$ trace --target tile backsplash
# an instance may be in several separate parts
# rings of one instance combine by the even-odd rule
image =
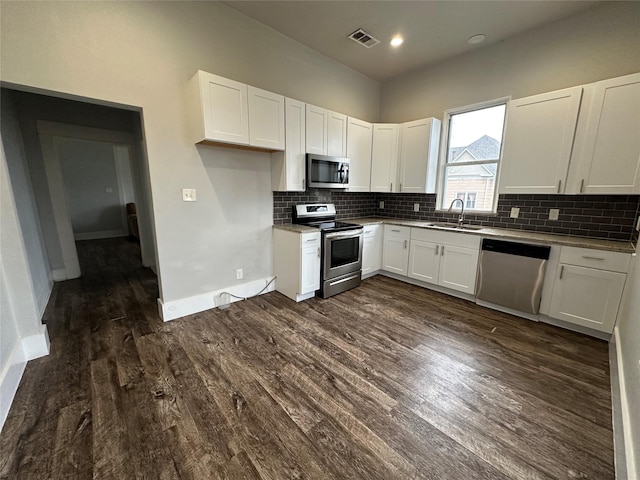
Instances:
[[[465,215],[465,221],[474,225],[513,229],[624,241],[637,241],[637,232],[634,228],[640,212],[640,195],[553,195],[509,194],[499,196],[497,215]],[[338,219],[371,216],[411,219],[426,221],[457,221],[459,208],[453,213],[436,211],[436,194],[355,193],[327,190],[311,189],[306,192],[273,192],[274,224],[291,223],[291,206],[300,203],[329,202],[336,205]],[[549,220],[549,212],[551,208],[560,210],[558,220]],[[511,207],[516,207],[520,210],[518,219],[510,218]],[[415,203],[419,204],[419,212],[414,212]],[[384,201],[384,209],[379,208],[380,201]]]

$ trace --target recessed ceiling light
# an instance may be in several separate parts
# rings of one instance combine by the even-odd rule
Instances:
[[[404,39],[402,36],[398,35],[397,35],[393,37],[390,42],[391,46],[395,47],[399,46],[404,43]]]
[[[476,34],[469,38],[468,41],[469,44],[477,44],[481,43],[486,39],[486,35],[482,34]]]

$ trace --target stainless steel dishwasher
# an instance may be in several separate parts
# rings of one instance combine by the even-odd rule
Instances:
[[[534,314],[539,312],[545,270],[551,247],[491,239],[483,239],[479,265],[477,299],[519,311]]]

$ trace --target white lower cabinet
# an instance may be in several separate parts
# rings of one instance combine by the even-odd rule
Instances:
[[[365,278],[373,274],[381,269],[382,261],[382,249],[383,225],[369,225],[364,227],[363,240],[362,267],[362,277]]]
[[[410,227],[407,227],[388,224],[384,226],[382,265],[382,269],[394,273],[407,276],[409,252]]]
[[[408,276],[417,280],[438,285],[450,289],[473,295],[475,291],[476,277],[480,244],[480,237],[478,236],[413,228],[411,234]]]
[[[602,332],[611,333],[616,321],[626,279],[626,273],[630,259],[629,254],[568,247],[562,247],[549,309],[549,316],[554,318]]]
[[[302,233],[274,228],[274,269],[276,277],[276,290],[295,301],[300,301],[314,296],[316,290],[320,289],[320,267],[321,239],[320,232],[308,232]]]

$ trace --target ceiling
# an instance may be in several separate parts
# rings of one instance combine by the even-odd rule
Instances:
[[[533,0],[487,1],[483,0],[465,1],[442,0],[346,1],[317,0],[303,1],[235,1],[224,2],[230,7],[317,51],[374,79],[382,81],[459,54],[486,46],[518,33],[577,13],[595,5],[597,1],[547,1]],[[382,42],[368,50],[346,37],[359,28],[363,29]],[[403,34],[406,42],[395,49],[388,44],[394,34]],[[476,34],[486,34],[486,40],[478,45],[470,45],[466,40]]]

